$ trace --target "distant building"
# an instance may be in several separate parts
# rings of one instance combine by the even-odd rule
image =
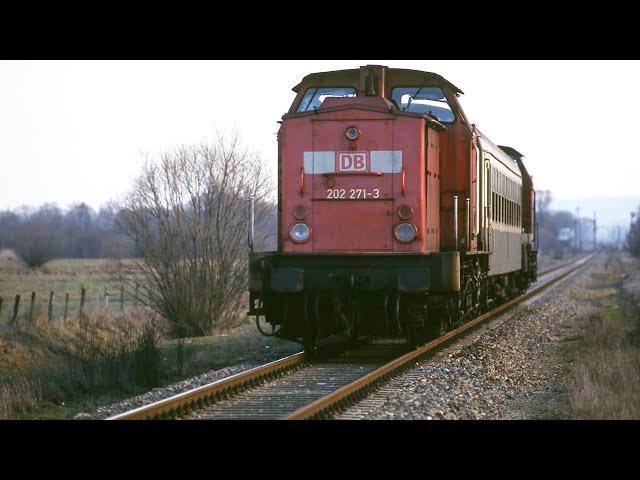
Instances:
[[[565,246],[573,246],[574,242],[574,229],[568,228],[561,228],[557,236],[557,240]]]

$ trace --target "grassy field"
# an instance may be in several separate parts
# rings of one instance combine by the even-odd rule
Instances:
[[[49,261],[42,268],[30,269],[19,261],[7,258],[0,258],[0,297],[4,298],[0,315],[0,324],[6,323],[12,313],[15,296],[21,295],[19,318],[23,318],[29,313],[31,292],[36,292],[36,300],[34,306],[34,317],[47,312],[50,291],[54,292],[53,318],[62,318],[64,309],[65,295],[69,291],[69,303],[68,307],[69,317],[78,313],[82,286],[86,289],[85,306],[90,309],[99,305],[107,307],[115,312],[120,310],[120,288],[123,283],[118,279],[117,261],[106,259],[62,259]],[[132,292],[125,291],[124,300],[124,309],[131,308],[134,304]],[[109,293],[109,301],[105,303],[105,292]]]

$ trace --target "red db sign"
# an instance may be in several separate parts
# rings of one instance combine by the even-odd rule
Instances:
[[[339,152],[337,156],[337,165],[336,172],[367,172],[368,170],[367,152]]]

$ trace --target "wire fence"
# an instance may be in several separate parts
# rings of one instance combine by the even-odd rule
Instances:
[[[91,298],[87,295],[87,289],[82,285],[78,291],[66,291],[62,293],[52,290],[47,294],[38,296],[36,291],[32,291],[29,295],[25,296],[18,294],[11,298],[4,298],[0,295],[0,324],[4,323],[14,325],[21,321],[27,321],[32,322],[44,314],[49,322],[56,320],[64,322],[68,319],[74,317],[80,317],[87,312],[88,307],[102,306],[105,311],[116,314],[130,308],[147,307],[149,298],[153,298],[151,293],[148,289],[143,291],[137,283],[132,291],[128,291],[123,284],[116,289],[109,290],[105,287],[98,295],[93,294]]]

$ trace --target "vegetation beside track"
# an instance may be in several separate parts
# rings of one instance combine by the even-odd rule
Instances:
[[[261,336],[240,311],[235,327],[213,335],[194,338],[171,339],[167,333],[166,324],[156,316],[152,329],[153,313],[144,307],[134,307],[132,298],[124,297],[124,309],[119,308],[118,293],[105,305],[104,291],[118,292],[120,286],[116,274],[115,261],[104,259],[62,259],[49,261],[42,267],[30,269],[17,259],[4,256],[0,260],[0,296],[5,297],[0,315],[0,418],[69,418],[78,413],[111,403],[205,372],[244,362],[251,364],[263,363],[299,351],[299,345]],[[22,299],[16,325],[9,325],[15,294],[20,294]],[[79,294],[81,286],[87,289],[83,323],[78,321]],[[48,320],[48,295],[51,290],[56,294],[52,320]],[[65,291],[70,291],[67,322],[61,321]],[[31,320],[29,320],[30,295],[33,290],[37,293]]]
[[[255,330],[255,326],[247,322],[229,332],[213,336],[170,340],[164,336],[161,323],[143,317],[146,311],[142,310],[135,317],[127,313],[119,319],[98,310],[91,311],[89,317],[80,322],[75,318],[64,324],[51,324],[43,319],[27,324],[0,328],[0,419],[63,419],[146,392],[157,387],[162,387],[195,375],[237,364],[255,365],[267,362],[298,351],[300,347],[296,344],[262,336]]]
[[[569,384],[568,399],[561,416],[565,418],[590,419],[640,419],[640,261],[625,254],[609,254],[602,266],[594,271],[589,290],[584,300],[592,302],[597,308],[596,313],[578,319],[583,334],[579,342],[575,342],[571,352],[572,362]]]

